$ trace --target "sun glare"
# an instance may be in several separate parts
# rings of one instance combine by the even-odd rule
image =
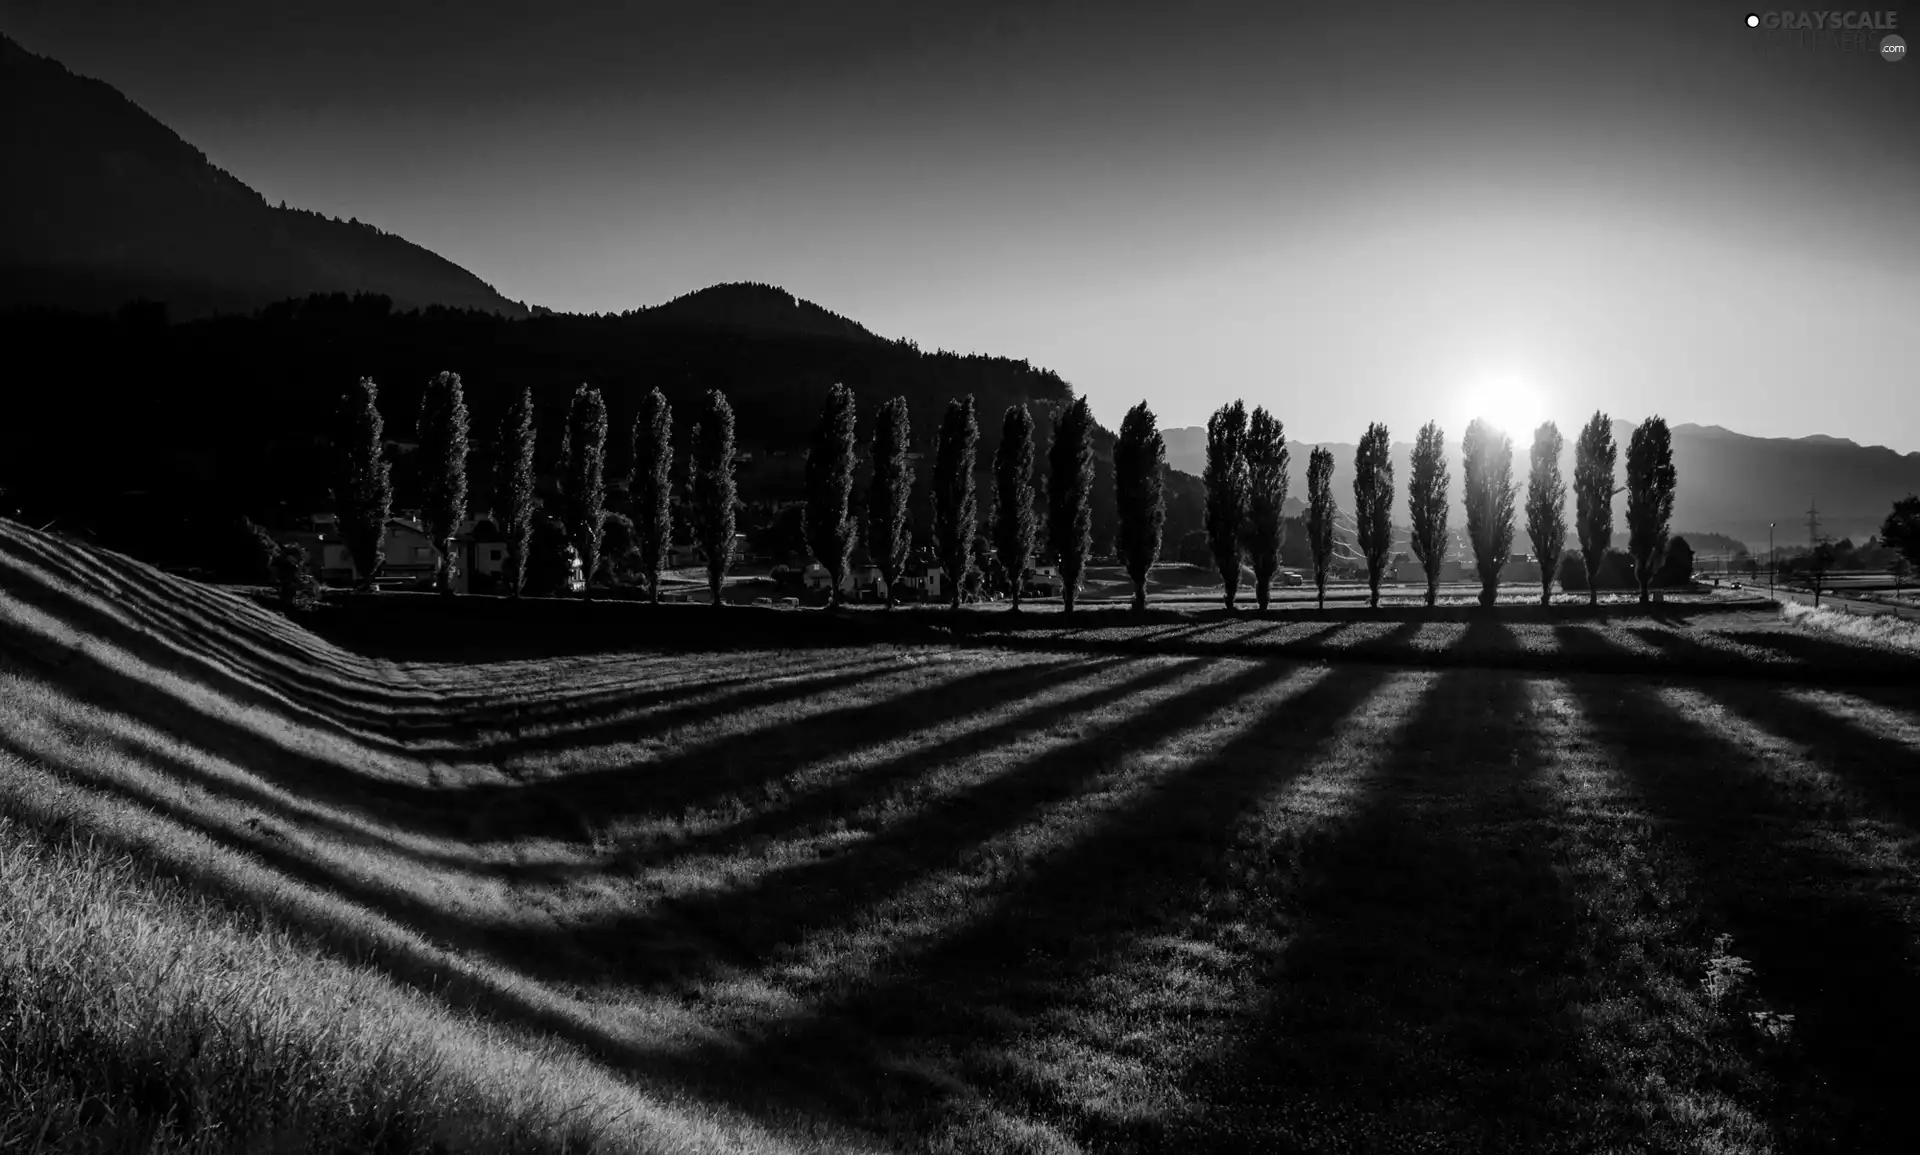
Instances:
[[[1476,418],[1483,419],[1511,436],[1516,443],[1529,440],[1535,429],[1550,416],[1542,393],[1522,378],[1509,375],[1483,379],[1460,394],[1455,420],[1457,428],[1448,432],[1454,437],[1464,434],[1468,422]]]

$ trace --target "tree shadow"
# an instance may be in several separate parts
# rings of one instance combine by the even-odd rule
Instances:
[[[506,1025],[544,1033],[630,1074],[661,1082],[696,1099],[754,1113],[772,1123],[779,1113],[809,1107],[806,1091],[769,1082],[770,1068],[742,1064],[740,1056],[722,1047],[691,1052],[679,1045],[655,1045],[616,1034],[594,1008],[546,987],[466,962],[434,941],[451,920],[444,911],[395,895],[372,881],[332,873],[270,838],[244,838],[162,795],[133,790],[131,797],[183,831],[206,835],[224,855],[148,842],[129,825],[62,812],[49,815],[13,805],[0,785],[0,814],[8,813],[47,839],[75,836],[129,856],[161,878],[176,882],[245,919],[267,918],[271,926],[288,930],[295,941],[353,966],[369,968],[452,1009],[492,1016]],[[318,901],[290,901],[275,888],[258,886],[238,864],[251,857],[270,873],[304,889]],[[74,782],[90,782],[89,769],[76,760],[27,758]],[[0,738],[0,747],[19,752],[13,744]],[[336,897],[346,909],[332,908]]]
[[[628,788],[638,781],[654,782],[661,794],[689,801],[726,786],[722,781],[667,778],[684,755],[651,764],[647,772],[592,772],[571,778],[505,786],[478,786],[458,791],[365,773],[362,767],[307,752],[278,738],[214,715],[161,687],[119,670],[86,653],[71,650],[63,656],[36,655],[59,683],[82,686],[93,699],[113,704],[183,742],[242,767],[275,786],[316,803],[337,807],[383,825],[398,821],[429,835],[478,837],[495,825],[516,833],[580,834],[579,805],[604,805],[617,778]],[[745,708],[763,708],[856,686],[886,673],[884,666],[756,688],[677,710],[673,720],[684,725]],[[729,735],[705,749],[725,763],[727,753],[777,753],[789,737],[815,732],[833,720],[869,718],[879,733],[898,733],[905,722],[888,716],[888,700],[866,706],[830,712],[773,734],[758,731]],[[950,691],[966,700],[969,687],[1020,675],[1020,670],[987,670],[892,701],[910,712],[915,702]],[[643,723],[629,722],[601,733],[626,734]]]
[[[1920,833],[1920,750],[1874,733],[1776,689],[1717,683],[1710,689],[1714,700],[1768,733],[1803,746],[1816,763],[1861,792],[1872,807],[1894,815],[1910,832]]]
[[[1702,933],[1723,930],[1734,935],[1734,951],[1754,960],[1756,986],[1776,1010],[1797,1015],[1795,1056],[1782,1061],[1783,1097],[1772,1120],[1793,1145],[1846,1150],[1896,1150],[1910,1131],[1905,1095],[1920,1071],[1909,1042],[1920,1028],[1920,990],[1915,983],[1910,929],[1875,890],[1880,883],[1849,877],[1853,869],[1807,838],[1806,817],[1794,799],[1768,782],[1763,760],[1712,735],[1650,687],[1632,679],[1570,678],[1598,744],[1695,865],[1701,880]]]
[[[170,638],[184,644],[201,665],[211,658],[230,665],[291,700],[365,723],[399,716],[409,695],[399,688],[368,680],[366,671],[340,661],[323,646],[300,646],[292,641],[302,631],[288,622],[281,631],[267,631],[253,620],[266,611],[198,585],[158,573],[139,575],[136,563],[72,547],[34,541],[29,533],[0,533],[0,558],[10,554],[15,565],[0,564],[0,584],[12,595],[52,615],[78,631],[112,642],[163,668],[178,668],[184,657],[163,641]],[[64,593],[14,565],[33,567],[80,590],[80,596]],[[113,610],[88,604],[86,597],[105,597]]]
[[[931,813],[896,840],[922,874],[956,858],[959,850],[1017,825],[1039,799],[1012,797],[1039,789],[1052,798],[1078,791],[1102,763],[1240,702],[1265,711],[1250,727],[1141,790],[1072,843],[1037,851],[992,895],[978,915],[886,960],[870,979],[815,1001],[802,1013],[762,1030],[754,1047],[755,1059],[783,1070],[831,1070],[827,1094],[846,1118],[904,1123],[940,1118],[955,1088],[951,1075],[930,1073],[903,1050],[945,1055],[989,1053],[1064,1009],[1061,1002],[1102,972],[1114,955],[1142,937],[1189,916],[1195,886],[1224,883],[1237,820],[1287,785],[1338,731],[1347,714],[1387,677],[1383,670],[1362,666],[1333,669],[1294,695],[1259,708],[1256,699],[1288,678],[1289,671],[1263,663],[1233,677],[1175,696],[1101,736],[990,783],[953,813]],[[1002,1085],[976,1070],[966,1090],[1002,1098],[1023,1113],[1071,1114],[1068,1104],[1036,1104],[1032,1087]],[[1063,1120],[1091,1145],[1104,1147],[1118,1139],[1086,1118]],[[923,855],[918,838],[938,831],[938,853]],[[846,883],[877,872],[856,867],[843,875]]]
[[[710,973],[716,963],[748,970],[761,968],[779,952],[818,929],[839,924],[933,871],[956,864],[969,849],[1023,822],[1029,815],[1076,794],[1119,758],[1291,674],[1291,669],[1257,664],[1231,676],[1179,691],[1075,742],[1059,745],[1002,772],[978,780],[883,827],[845,849],[768,870],[746,885],[664,902],[653,912],[569,925],[557,935],[536,932],[514,946],[508,957],[534,975],[577,971],[583,964],[633,986],[685,985]],[[1196,668],[1188,663],[1159,666],[1129,683],[1134,693],[1175,682]],[[1050,709],[1047,724],[1066,720],[1076,712],[1067,702]],[[497,943],[519,932],[501,927],[488,934]]]
[[[1425,693],[1346,819],[1292,846],[1267,866],[1271,890],[1291,892],[1271,917],[1284,943],[1257,961],[1265,1001],[1234,1046],[1198,1065],[1182,1082],[1202,1107],[1132,1148],[1142,1150],[1272,1151],[1345,1149],[1360,1135],[1375,1149],[1419,1149],[1435,1135],[1450,1135],[1461,1149],[1530,1151],[1574,1148],[1642,1130],[1604,1061],[1587,1048],[1565,1012],[1580,979],[1579,905],[1557,875],[1555,820],[1530,785],[1547,760],[1534,732],[1522,723],[1529,713],[1524,674],[1500,671],[1448,671]],[[1505,626],[1489,621],[1470,628],[1497,635]]]
[[[620,868],[639,870],[688,855],[728,853],[758,842],[856,814],[924,774],[933,766],[963,761],[1029,735],[1045,732],[1065,719],[1099,709],[1193,671],[1198,663],[1191,660],[1150,667],[1134,676],[1080,692],[1037,708],[1026,708],[988,726],[967,730],[933,746],[917,747],[861,768],[857,775],[796,796],[786,804],[769,806],[738,822],[708,832],[627,850],[606,861],[543,874],[544,878]],[[1114,658],[1051,670],[1044,686],[1051,691],[1112,672],[1124,665],[1125,659]]]
[[[1865,669],[1875,681],[1907,683],[1920,680],[1920,660],[1880,647],[1836,641],[1782,630],[1741,630],[1724,632],[1731,641],[1780,653],[1806,668],[1828,674],[1836,672],[1857,673]]]

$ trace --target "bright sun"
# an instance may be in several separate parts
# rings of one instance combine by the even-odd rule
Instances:
[[[1549,416],[1544,398],[1540,391],[1518,376],[1505,375],[1485,378],[1468,388],[1460,397],[1457,420],[1458,429],[1449,433],[1457,439],[1472,419],[1481,418],[1507,433],[1518,443],[1530,440],[1535,429]]]

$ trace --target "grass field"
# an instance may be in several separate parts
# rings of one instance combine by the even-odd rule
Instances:
[[[846,613],[549,605],[389,595],[315,619],[316,634],[247,600],[0,522],[0,1150],[1226,1151],[1891,1151],[1909,1148],[1920,1007],[1920,686],[1912,646],[1729,598],[1630,606],[1274,613]]]

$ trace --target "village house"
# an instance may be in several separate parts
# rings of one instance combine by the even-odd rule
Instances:
[[[468,518],[456,532],[452,554],[454,569],[450,584],[455,593],[489,592],[504,579],[507,557],[506,541],[489,519]],[[310,570],[322,584],[346,585],[358,582],[362,576],[340,534],[336,515],[324,513],[311,516],[309,529],[278,534],[277,540],[306,546]],[[435,550],[421,523],[412,517],[394,516],[387,519],[383,558],[382,582],[402,583],[430,581],[435,571]],[[573,557],[570,589],[582,589],[580,561]]]
[[[850,565],[840,584],[840,589],[843,596],[850,599],[861,599],[864,594],[883,601],[885,596],[885,583],[878,567],[869,565]],[[802,580],[806,589],[815,592],[826,592],[831,586],[830,576],[825,567],[816,562],[807,564],[802,573]]]

